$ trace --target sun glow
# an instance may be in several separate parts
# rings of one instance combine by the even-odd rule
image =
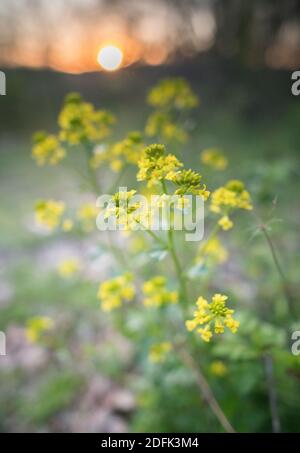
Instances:
[[[123,53],[121,49],[120,48],[113,45],[106,45],[100,49],[97,59],[98,62],[102,68],[108,71],[114,71],[118,69],[121,65],[123,60]]]

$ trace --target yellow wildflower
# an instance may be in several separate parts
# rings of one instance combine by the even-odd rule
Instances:
[[[83,229],[88,232],[93,230],[96,224],[96,218],[99,212],[99,210],[93,202],[86,202],[81,205],[77,211],[77,216],[78,218],[81,222]]]
[[[169,342],[163,342],[161,343],[153,344],[150,349],[149,356],[149,360],[154,363],[160,363],[164,361],[166,357],[166,355],[170,352],[172,348],[172,344]]]
[[[219,360],[215,360],[217,361],[213,361],[210,365],[210,373],[218,377],[222,377],[226,375],[228,371],[226,366],[223,361]]]
[[[197,262],[206,261],[210,261],[220,263],[222,263],[226,261],[228,257],[228,253],[226,249],[221,243],[218,237],[212,237],[204,246],[200,247],[197,258],[196,259]]]
[[[32,151],[32,156],[36,161],[38,165],[44,165],[46,164],[55,165],[61,160],[65,157],[66,153],[64,149],[60,144],[59,141],[55,135],[48,135],[43,132],[39,132],[34,135],[33,139],[34,145]]]
[[[67,96],[65,103],[59,116],[58,122],[61,129],[60,135],[60,139],[67,142],[71,145],[75,145],[88,142],[100,142],[110,134],[112,124],[115,122],[114,117],[108,112],[101,110],[95,110],[94,106],[90,103],[84,102],[79,94],[74,93]]]
[[[42,339],[43,335],[53,329],[54,325],[54,324],[53,320],[49,317],[44,316],[42,317],[34,317],[28,320],[27,322],[25,334],[29,342],[34,343],[35,343]]]
[[[225,215],[219,219],[218,223],[225,232],[233,227],[233,223],[227,215]]]
[[[109,280],[104,281],[100,284],[97,297],[101,300],[101,307],[103,311],[110,311],[120,307],[124,301],[130,301],[134,299],[135,295],[135,289],[132,283],[133,277],[132,273],[125,273],[125,274]]]
[[[178,291],[169,291],[166,287],[166,278],[163,276],[157,276],[145,282],[143,286],[143,292],[145,296],[143,303],[147,307],[158,307],[169,304],[173,304],[178,302]]]
[[[217,170],[223,170],[227,167],[228,163],[228,161],[225,157],[220,149],[216,148],[210,148],[202,151],[201,155],[201,159],[202,163],[213,168]]]
[[[65,278],[69,278],[70,277],[77,272],[80,268],[80,263],[78,259],[76,258],[71,258],[65,260],[60,263],[58,267],[58,271],[61,277]]]
[[[206,342],[210,342],[211,338],[212,338],[213,334],[211,331],[209,326],[207,324],[204,328],[200,328],[198,329],[198,333],[201,335],[202,339]]]
[[[207,190],[205,185],[201,183],[202,176],[198,173],[190,169],[185,171],[185,169],[169,174],[168,179],[172,181],[178,188],[175,192],[176,195],[192,194],[202,196],[205,201],[209,196],[209,191]]]
[[[66,232],[68,232],[72,230],[74,225],[72,220],[70,219],[65,219],[62,224],[62,230]]]
[[[145,149],[141,158],[138,163],[139,169],[137,176],[137,181],[148,181],[148,186],[150,187],[158,183],[164,179],[168,180],[174,173],[177,169],[183,165],[174,155],[170,154],[165,155],[165,146],[160,144],[154,144],[149,146]]]
[[[126,163],[131,164],[137,165],[138,160],[141,156],[144,146],[141,133],[137,131],[132,131],[122,140],[106,148],[102,145],[95,148],[93,155],[90,161],[91,168],[97,168],[102,165],[103,162],[107,162],[111,168],[115,172],[119,172],[123,168]]]
[[[46,227],[51,230],[57,227],[60,223],[61,217],[65,209],[65,205],[63,202],[50,199],[51,200],[41,200],[36,203],[35,208],[35,214],[36,222],[41,225]]]
[[[186,132],[181,126],[177,124],[171,119],[171,115],[165,112],[158,111],[151,114],[148,119],[146,124],[145,131],[146,135],[150,137],[156,136],[162,139],[167,142],[175,141],[181,143],[185,143],[188,137]]]
[[[211,204],[210,208],[212,212],[218,213],[222,213],[227,214],[229,210],[237,209],[241,209],[252,210],[251,199],[249,192],[245,190],[244,185],[241,181],[237,180],[232,180],[227,183],[225,187],[221,187],[214,191],[211,196]]]
[[[186,321],[186,326],[187,330],[191,331],[195,329],[199,326],[206,325],[196,330],[201,336],[204,341],[209,342],[213,335],[213,330],[215,334],[222,334],[226,326],[232,333],[236,333],[240,323],[232,317],[234,310],[230,309],[226,306],[227,296],[220,294],[214,294],[210,303],[202,297],[199,297],[196,303],[197,308],[194,314],[194,319]]]
[[[197,96],[193,92],[191,88],[187,82],[182,78],[169,78],[161,81],[154,87],[149,92],[147,100],[149,104],[157,108],[174,108],[180,110],[190,109],[196,107],[199,102]]]
[[[136,190],[124,191],[120,191],[114,194],[105,209],[104,218],[115,217],[116,219],[116,223],[123,226],[125,230],[132,229],[136,226],[136,222],[141,220],[141,212],[136,213],[137,210],[142,207],[140,203],[135,203],[131,202],[132,198],[136,193]]]

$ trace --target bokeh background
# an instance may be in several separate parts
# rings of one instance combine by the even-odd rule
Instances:
[[[37,198],[63,198],[71,202],[81,195],[74,172],[66,167],[38,168],[30,157],[32,132],[41,129],[57,131],[56,118],[65,94],[77,90],[88,100],[115,113],[119,119],[115,137],[122,138],[127,130],[143,129],[149,110],[145,103],[146,91],[162,77],[184,76],[199,96],[202,104],[195,114],[195,126],[192,140],[184,150],[186,162],[199,166],[199,154],[202,149],[215,146],[223,149],[230,163],[228,176],[245,180],[263,218],[274,206],[276,219],[273,234],[296,300],[299,296],[299,205],[300,99],[291,94],[291,72],[300,68],[300,4],[295,0],[276,1],[266,0],[206,0],[148,0],[68,0],[2,0],[0,4],[0,67],[7,76],[7,95],[0,97],[0,328],[7,336],[7,357],[0,357],[0,431],[68,432],[171,431],[212,431],[218,428],[207,414],[199,420],[192,390],[184,392],[191,385],[182,371],[161,375],[151,368],[146,381],[135,364],[132,344],[106,323],[95,295],[98,281],[115,265],[104,253],[94,260],[88,260],[95,253],[93,240],[63,235],[45,235],[36,229],[32,212]],[[245,219],[241,234],[232,245],[233,253],[236,247],[242,255],[219,271],[216,278],[234,287],[246,305],[254,302],[265,320],[272,312],[272,302],[281,291],[272,271],[268,250],[259,239],[249,241],[251,226]],[[216,390],[226,404],[227,410],[234,412],[236,390],[245,400],[244,412],[235,415],[241,431],[271,430],[264,388],[257,385],[261,378],[260,371],[245,363],[244,371],[232,369],[231,377],[227,377],[227,395],[222,395],[222,382],[213,377]],[[37,314],[51,316],[57,320],[60,351],[54,358],[48,350],[28,343],[23,332],[26,321]],[[278,388],[280,407],[286,431],[299,430],[299,373],[293,372],[293,384],[285,384],[284,378]],[[61,280],[57,275],[57,265],[60,259],[75,254],[86,262],[84,279]],[[117,46],[123,51],[123,62],[118,70],[110,73],[101,68],[97,60],[99,49],[109,42]]]

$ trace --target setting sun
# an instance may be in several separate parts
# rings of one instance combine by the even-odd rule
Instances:
[[[106,70],[109,71],[113,71],[119,68],[121,65],[123,58],[123,53],[120,48],[117,47],[113,45],[108,45],[106,46],[101,48],[98,54],[97,60],[101,67]]]

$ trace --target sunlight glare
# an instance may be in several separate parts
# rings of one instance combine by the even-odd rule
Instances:
[[[112,71],[116,70],[121,66],[123,58],[123,53],[121,49],[113,45],[108,45],[101,48],[98,54],[97,60],[101,67],[106,70],[108,71]]]

